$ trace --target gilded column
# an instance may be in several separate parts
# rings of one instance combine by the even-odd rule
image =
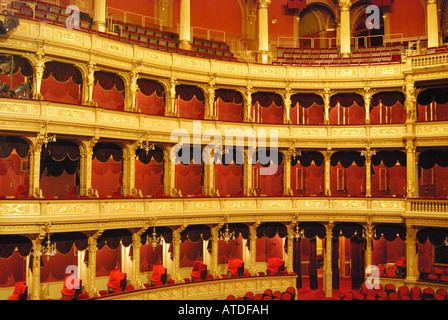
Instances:
[[[414,142],[412,139],[408,139],[405,141],[405,145],[407,160],[407,183],[406,192],[408,198],[413,198],[418,196],[418,170],[416,158],[416,147]]]
[[[250,148],[246,149],[244,149],[244,154],[243,175],[243,194],[247,196],[250,196],[254,194],[253,185],[252,159],[253,153],[254,151]]]
[[[88,100],[83,101],[83,104],[90,106],[97,106],[97,103],[93,101],[93,91],[95,83],[95,73],[98,69],[95,63],[91,61],[87,64],[87,77],[86,81],[87,91],[88,92],[86,97],[84,97]]]
[[[80,196],[94,197],[98,197],[98,193],[97,190],[92,189],[92,171],[93,149],[98,141],[95,137],[90,139],[80,139],[79,147],[80,149],[80,171],[79,175],[80,179]]]
[[[417,101],[415,85],[415,81],[411,78],[407,78],[405,82],[405,89],[404,87],[406,98],[405,102],[406,114],[406,118],[407,132],[409,133],[413,133],[413,124],[416,122],[417,118]]]
[[[182,231],[187,227],[185,225],[173,231],[173,267],[171,278],[176,282],[174,283],[182,283],[184,282],[182,277],[179,273],[180,265],[180,253],[181,235]]]
[[[44,55],[43,52],[39,51],[35,56],[35,62],[33,66],[33,77],[32,96],[34,100],[42,100],[43,98],[41,92],[41,87],[45,66],[46,59],[44,59]]]
[[[178,191],[176,190],[175,185],[175,159],[176,151],[173,146],[163,146],[163,152],[164,156],[163,161],[164,166],[163,170],[163,186],[165,195],[172,195],[170,196],[176,195]]]
[[[254,118],[251,113],[252,107],[252,94],[254,93],[253,88],[252,86],[248,85],[244,91],[242,91],[242,93],[244,100],[244,104],[243,109],[244,107],[243,113],[244,111],[243,117],[243,121],[246,122],[254,122]]]
[[[141,235],[144,231],[142,229],[141,231],[133,234],[132,237],[133,242],[132,245],[133,250],[132,253],[132,266],[133,270],[132,275],[132,281],[131,279],[132,284],[136,289],[139,288],[144,289],[145,287],[141,281],[140,280],[140,249],[142,245],[141,240]]]
[[[366,86],[363,93],[365,108],[365,122],[366,124],[370,124],[370,110],[372,97],[372,93],[370,87]]]
[[[32,258],[30,262],[32,266],[32,273],[30,291],[31,291],[29,296],[31,300],[41,300],[41,278],[40,276],[42,251],[41,250],[42,246],[42,242],[44,239],[46,234],[44,230],[41,230],[40,232],[32,242],[33,246],[32,251]]]
[[[129,95],[128,101],[126,106],[128,111],[137,112],[138,112],[137,103],[137,95],[139,87],[138,86],[138,82],[139,76],[138,72],[134,71],[133,71],[129,73],[129,89],[127,90]]]
[[[340,16],[340,21],[341,25],[340,32],[340,37],[341,43],[340,50],[341,56],[346,57],[351,55],[351,31],[350,16],[351,0],[339,0]]]
[[[366,180],[366,188],[365,193],[366,191],[366,197],[371,197],[371,189],[372,181],[371,176],[372,170],[371,166],[372,162],[373,151],[372,151],[369,149],[368,149],[364,152],[365,156],[365,160]]]
[[[87,250],[88,258],[88,276],[86,289],[90,296],[99,296],[99,292],[96,286],[96,256],[98,248],[97,247],[97,240],[102,233],[102,231],[98,231],[93,235],[88,238],[88,246]]]
[[[297,223],[297,218],[287,225],[287,251],[288,253],[286,261],[286,268],[289,272],[293,272],[294,268],[293,261],[294,256],[293,252],[294,250],[293,246],[294,238],[294,229]]]
[[[292,151],[288,149],[289,150],[285,150],[281,151],[283,155],[283,194],[292,196],[293,195],[293,191],[291,187],[291,163]]]
[[[106,0],[94,0],[93,9],[93,26],[92,24],[93,29],[102,32],[106,32]]]
[[[206,93],[205,106],[204,119],[212,120],[216,120],[217,116],[215,108],[215,85],[214,81],[212,81],[207,85],[202,87]]]
[[[203,158],[204,174],[204,194],[213,196],[216,195],[215,181],[214,162],[214,149],[208,150],[205,147],[204,150],[207,156]]]
[[[218,262],[218,255],[219,233],[221,229],[224,224],[222,221],[221,223],[211,229],[211,239],[210,237],[211,245],[211,257],[210,274],[215,278],[219,278],[220,276]]]
[[[249,263],[248,270],[251,274],[255,276],[259,274],[258,273],[256,269],[256,249],[257,231],[258,227],[260,224],[260,222],[257,222],[249,226],[249,231],[250,251],[250,259]]]
[[[175,102],[176,100],[176,87],[178,83],[176,79],[174,78],[170,78],[165,85],[166,85],[167,89],[166,94],[165,111],[165,115],[168,116],[179,116],[178,110],[178,107]]]
[[[291,104],[292,104],[291,99],[292,91],[289,85],[284,91],[282,95],[283,95],[284,100],[283,119],[283,123],[286,124],[292,124],[291,117],[290,118]]]
[[[191,50],[191,46],[190,39],[191,41],[190,10],[190,0],[181,0],[180,3],[180,19],[179,42],[179,48],[185,50]]]
[[[407,224],[406,229],[406,258],[407,270],[406,281],[413,282],[417,281],[418,275],[418,256],[416,248],[417,242],[416,238],[417,230],[414,226]]]
[[[330,124],[329,116],[330,108],[330,104],[332,93],[332,92],[329,88],[325,88],[323,91],[322,95],[324,102],[324,124]]]
[[[29,162],[29,196],[37,198],[43,198],[43,194],[40,188],[40,176],[41,156],[43,141],[43,136],[40,134],[38,134],[37,137],[29,137],[27,138],[30,143]]]
[[[328,299],[328,297],[332,297],[332,240],[333,238],[332,233],[333,225],[334,225],[332,221],[325,225],[326,231],[326,237],[325,260],[325,274],[324,281],[325,285],[324,287],[325,295]]]
[[[333,153],[334,152],[330,150],[332,149],[328,149],[322,153],[324,153],[325,164],[324,171],[324,185],[325,195],[330,196],[331,196],[331,180],[330,182],[331,174],[331,157]]]
[[[366,239],[365,258],[365,266],[367,267],[372,265],[372,247],[373,231],[373,227],[370,221],[369,221],[366,227]]]
[[[258,50],[260,55],[259,62],[267,63],[268,61],[267,57],[269,50],[269,44],[268,21],[268,7],[272,0],[258,0],[258,42],[259,40]]]
[[[426,20],[427,28],[428,44],[428,48],[434,47],[438,47],[439,45],[439,22],[438,9],[437,0],[428,0],[426,1],[427,5],[427,15]]]
[[[130,196],[141,197],[141,191],[135,188],[135,171],[136,151],[139,147],[138,142],[133,143],[129,143],[124,145],[123,149],[123,196]]]

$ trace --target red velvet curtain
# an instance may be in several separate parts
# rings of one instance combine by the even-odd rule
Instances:
[[[73,104],[80,104],[82,100],[82,85],[83,81],[81,73],[77,68],[69,64],[52,61],[46,63],[41,86],[41,93],[45,100],[55,102]]]
[[[215,172],[215,180],[216,188],[219,192],[221,196],[226,196],[231,195],[233,196],[242,195],[243,191],[243,166],[232,163],[228,165],[218,164],[214,164]]]
[[[21,256],[16,249],[8,259],[0,258],[0,287],[13,287],[17,281],[26,281],[26,258]]]
[[[138,79],[137,83],[139,87],[139,90],[136,99],[136,104],[143,114],[163,116],[165,111],[165,92],[163,86],[155,80],[143,79]]]
[[[116,269],[121,269],[121,246],[114,249],[112,249],[107,246],[103,246],[101,249],[97,250],[96,255],[96,277],[110,276],[110,271]]]
[[[163,246],[159,245],[154,248],[150,245],[142,245],[140,248],[140,272],[147,272],[152,271],[154,265],[161,264],[163,264]]]
[[[201,239],[195,242],[191,241],[192,240],[187,239],[180,244],[180,268],[192,267],[194,262],[198,260],[202,261],[203,259],[203,240]]]
[[[224,89],[217,89],[215,92],[215,103],[217,111],[218,120],[222,121],[241,122],[243,121],[243,111],[244,107],[242,94],[234,90]]]
[[[28,176],[26,170],[27,170],[28,156],[22,159],[21,157],[14,152],[9,156],[5,159],[0,159],[0,197],[13,196],[16,194],[17,189],[19,185],[28,185]]]
[[[42,256],[41,261],[43,266],[40,270],[41,282],[44,283],[62,281],[65,279],[66,272],[66,268],[71,265],[77,266],[78,262],[77,257],[74,253],[75,252],[72,246],[70,250],[67,254],[57,253],[48,259],[46,256]]]
[[[205,97],[203,91],[199,88],[194,86],[184,85],[177,85],[176,88],[176,103],[178,107],[180,117],[190,119],[203,119],[205,110]]]
[[[257,123],[272,124],[283,124],[283,101],[282,97],[278,94],[270,92],[258,92],[253,94],[252,95],[252,108],[253,110],[252,115]]]
[[[256,245],[256,262],[267,262],[269,257],[274,257],[278,258],[283,259],[283,239],[277,234],[271,238],[267,237],[257,238]]]
[[[93,90],[93,101],[97,102],[99,107],[107,109],[116,110],[124,110],[124,89],[125,89],[123,80],[118,75],[111,73],[101,71],[97,71],[95,74],[95,84]]]
[[[163,187],[163,163],[157,163],[153,158],[147,165],[138,160],[136,161],[135,166],[135,188],[140,189],[144,196],[153,196],[157,192]]]
[[[218,241],[218,264],[227,264],[229,259],[237,258],[238,259],[243,260],[243,237],[240,235],[238,235],[235,240],[231,240],[227,241],[221,240]]]
[[[193,162],[188,165],[180,164],[176,164],[176,188],[181,191],[183,196],[190,195],[194,195],[198,192],[202,193],[203,177],[203,164],[194,164]]]
[[[99,197],[111,196],[114,192],[118,192],[122,185],[122,161],[117,162],[112,158],[104,162],[100,162],[96,157],[92,162],[92,188],[98,190]]]
[[[290,117],[293,124],[314,125],[319,125],[323,124],[324,120],[324,103],[322,98],[318,95],[310,93],[302,93],[291,96],[291,104]]]
[[[276,172],[271,175],[261,175],[260,170],[264,167],[258,162],[252,167],[253,173],[254,188],[258,190],[259,195],[275,196],[279,196],[283,195],[283,166],[279,165]]]
[[[332,248],[331,257],[332,261],[331,265],[332,273],[332,288],[338,290],[340,287],[340,277],[339,272],[340,274],[339,263],[339,237],[335,238],[333,236],[332,241]]]
[[[405,122],[406,118],[405,101],[405,95],[401,92],[394,92],[383,92],[376,94],[372,97],[371,104],[371,124],[400,124]]]
[[[302,257],[301,250],[302,252],[301,243],[301,239],[296,240],[295,238],[293,241],[293,271],[296,275],[297,273],[296,287],[298,288],[302,288],[302,270],[301,263]]]

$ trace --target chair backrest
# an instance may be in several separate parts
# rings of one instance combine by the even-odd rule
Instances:
[[[242,266],[243,261],[239,259],[235,258],[232,258],[228,260],[228,267],[231,268],[238,268]]]
[[[201,261],[195,261],[193,264],[193,270],[195,271],[199,271],[201,269],[203,262]]]
[[[281,267],[279,266],[283,265],[284,261],[283,260],[279,258],[271,257],[272,258],[268,258],[268,267]]]
[[[110,275],[109,281],[120,281],[124,279],[125,273],[122,273],[120,270],[116,269],[115,270],[111,270]]]
[[[160,275],[165,273],[167,269],[161,265],[154,265],[153,268],[153,275]]]
[[[19,281],[15,283],[15,286],[13,294],[24,294],[27,289],[26,282],[24,281]]]

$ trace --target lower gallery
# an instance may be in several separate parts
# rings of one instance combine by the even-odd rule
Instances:
[[[447,1],[418,1],[412,6],[402,1],[286,1],[281,5],[267,0],[215,1],[230,23],[208,20],[207,10],[188,0],[135,2],[135,9],[123,8],[119,1],[29,1],[5,1],[0,27],[0,291],[1,300],[448,300],[448,74],[446,67],[448,53],[443,28],[448,11]],[[378,33],[365,26],[367,5],[375,5],[381,11]],[[415,26],[402,31],[394,21],[403,21],[402,14],[415,18]],[[210,312],[204,307],[193,312]]]

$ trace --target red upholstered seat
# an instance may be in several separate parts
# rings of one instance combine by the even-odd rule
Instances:
[[[69,279],[70,275],[66,275],[64,282],[63,289],[62,288],[61,293],[63,296],[67,296],[72,298],[77,299],[78,297],[82,292],[82,281],[81,279],[77,280],[74,278]],[[67,287],[67,282],[70,281],[70,285],[71,286]]]
[[[107,282],[108,291],[115,291],[115,289],[121,289],[121,291],[124,291],[126,286],[126,273],[124,273],[117,269],[110,271],[110,275],[108,283]]]
[[[16,192],[15,197],[16,198],[26,198],[28,197],[29,187],[30,186],[24,185],[19,185]]]
[[[388,295],[388,300],[398,300],[399,297],[397,293],[393,292]]]
[[[154,283],[159,281],[163,283],[164,284],[166,284],[167,280],[167,268],[163,267],[163,265],[154,265],[153,268],[152,273],[149,279]]]
[[[391,283],[387,284],[384,286],[384,290],[389,293],[395,292],[396,290],[396,289],[394,284],[389,284]]]
[[[207,265],[205,264],[201,261],[195,261],[193,265],[193,269],[190,275],[193,281],[194,280],[203,280],[206,278],[207,272]]]
[[[230,273],[231,276],[242,276],[244,272],[244,262],[241,260],[236,258],[232,258],[228,260],[228,266],[227,270],[229,274]]]
[[[14,290],[12,295],[8,297],[8,300],[27,300],[28,292],[28,286],[27,286],[25,281],[19,281],[15,283],[15,285]]]
[[[284,265],[284,261],[281,259],[273,257],[269,258],[268,257],[267,271],[267,275],[278,275],[280,271],[284,271],[285,269]]]
[[[409,291],[410,292],[408,287],[406,286],[400,286],[397,290],[398,295],[400,296],[409,295]]]

